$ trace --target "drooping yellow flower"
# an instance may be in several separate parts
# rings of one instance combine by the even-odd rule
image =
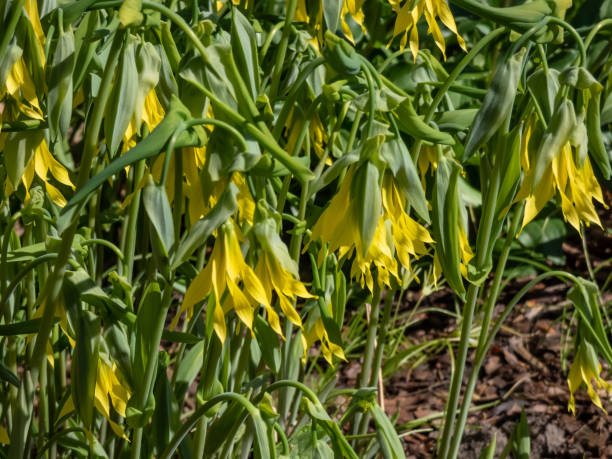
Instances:
[[[151,89],[145,98],[142,111],[135,110],[135,113],[141,113],[140,121],[132,117],[123,137],[123,141],[122,154],[135,146],[137,142],[138,132],[141,123],[145,124],[150,132],[164,119],[165,112],[156,94],[155,89]]]
[[[120,379],[119,372],[116,364],[109,364],[103,356],[98,363],[98,372],[95,391],[94,404],[96,408],[108,421],[111,427],[116,434],[121,437],[127,438],[121,427],[111,419],[110,404],[121,417],[126,417],[126,407],[131,395],[131,391],[127,387],[126,383]]]
[[[272,303],[272,294],[276,292],[279,302],[280,308],[285,316],[295,325],[302,327],[302,322],[299,315],[293,305],[297,298],[314,298],[299,279],[298,266],[291,258],[285,245],[275,231],[275,224],[273,219],[267,219],[256,224],[254,230],[262,248],[255,269],[255,273],[263,285],[268,305]],[[268,308],[268,320],[271,326],[278,334],[282,336],[278,315],[273,309]]]
[[[9,115],[6,105],[4,108],[4,113],[2,113],[2,119],[9,121],[13,121],[17,120],[20,113],[31,119],[44,120],[33,81],[23,58],[21,56],[13,65],[7,76],[4,88],[0,88],[0,99],[8,95],[16,106],[18,110],[11,110]]]
[[[248,328],[252,329],[255,307],[260,304],[265,306],[269,314],[272,309],[268,301],[265,289],[250,266],[245,262],[240,248],[238,230],[234,222],[230,220],[223,225],[219,230],[209,261],[202,271],[194,278],[187,290],[178,314],[174,318],[171,327],[175,327],[179,317],[185,311],[191,312],[195,304],[204,299],[212,292],[214,296],[214,310],[213,315],[214,329],[220,340],[224,342],[226,334],[225,314],[233,309],[241,320]],[[243,282],[243,288],[239,287],[239,282]],[[228,293],[224,299],[226,288]]]
[[[432,173],[437,170],[438,162],[438,157],[437,152],[435,146],[431,146],[423,145],[419,154],[417,162],[418,168],[419,169],[422,186],[425,187],[425,179],[427,172],[431,170]]]
[[[10,438],[7,431],[4,427],[0,426],[0,444],[9,445],[10,445]]]
[[[94,405],[98,411],[106,418],[116,435],[129,440],[122,427],[112,419],[110,409],[111,405],[116,412],[121,416],[125,418],[127,404],[132,394],[120,372],[116,364],[110,362],[103,354],[98,361],[97,376],[94,395]],[[71,395],[64,405],[58,417],[60,419],[74,411],[75,406]]]
[[[382,192],[382,212],[377,223],[374,237],[365,255],[356,217],[357,207],[363,204],[352,199],[350,191],[355,169],[349,169],[338,193],[333,197],[330,204],[317,221],[312,230],[311,240],[321,239],[330,252],[338,251],[339,257],[354,255],[350,276],[359,280],[362,286],[366,285],[371,292],[373,288],[372,264],[377,268],[379,285],[390,285],[391,275],[399,279],[398,268],[395,253],[404,268],[410,271],[410,256],[417,257],[428,252],[424,245],[433,242],[426,229],[405,213],[406,200],[399,192],[391,177],[385,177]],[[320,257],[325,256],[322,250]]]
[[[526,203],[522,226],[524,227],[537,216],[537,215],[554,196],[555,192],[559,192],[564,219],[581,233],[581,222],[588,226],[592,223],[602,226],[594,206],[593,199],[605,205],[601,189],[594,174],[589,158],[585,159],[582,166],[577,165],[570,143],[566,143],[554,157],[550,167],[544,174],[538,184],[533,188],[534,173],[535,169],[529,156],[528,144],[532,133],[534,120],[526,128],[524,139],[521,146],[521,164],[525,174],[524,180],[514,202],[518,202],[525,199]]]
[[[597,354],[593,346],[588,341],[582,341],[578,347],[578,351],[570,368],[568,379],[568,384],[570,392],[570,398],[567,409],[575,415],[575,401],[574,394],[580,387],[583,382],[586,385],[589,396],[592,402],[607,415],[606,411],[603,407],[600,397],[595,389],[605,389],[610,394],[612,394],[612,385],[601,378],[601,365],[598,360]]]
[[[416,60],[419,48],[419,40],[417,24],[424,13],[428,27],[428,31],[433,37],[434,41],[443,54],[446,60],[446,46],[444,38],[437,23],[436,19],[438,16],[442,23],[456,35],[458,43],[463,50],[467,51],[465,42],[458,31],[452,14],[446,0],[403,0],[388,0],[392,7],[397,13],[392,39],[401,35],[400,48],[403,49],[408,41],[408,34],[410,34],[409,45],[414,58]]]
[[[429,233],[423,226],[419,224],[406,213],[406,198],[400,191],[389,173],[384,178],[382,192],[382,200],[384,212],[391,222],[392,230],[392,235],[397,256],[403,267],[411,272],[410,263],[411,257],[418,258],[418,256],[428,253],[426,245],[434,242]]]
[[[307,355],[307,351],[319,340],[321,351],[326,361],[331,365],[333,365],[333,356],[335,356],[346,361],[345,355],[341,347],[331,341],[326,330],[323,322],[321,318],[318,318],[311,327],[310,327],[301,335],[302,343],[304,350],[304,354],[303,358],[305,359]]]
[[[469,263],[473,258],[474,254],[469,243],[465,230],[461,224],[459,227],[459,240],[460,262],[460,271],[463,277],[467,279],[468,275],[467,267]],[[438,251],[434,252],[433,280],[435,288],[437,288],[437,281],[443,273],[442,265],[439,259]]]
[[[58,206],[62,207],[66,205],[66,200],[59,190],[49,182],[48,172],[51,171],[51,174],[57,181],[74,189],[75,188],[69,177],[68,172],[64,166],[51,155],[46,141],[41,131],[36,134],[18,132],[16,133],[10,133],[0,134],[0,151],[5,150],[5,143],[11,142],[20,144],[19,149],[23,149],[25,157],[29,159],[23,170],[21,179],[26,191],[26,199],[30,199],[29,190],[36,174],[44,183],[46,190],[50,197]],[[5,186],[7,195],[12,194],[20,183],[12,183],[8,177]]]

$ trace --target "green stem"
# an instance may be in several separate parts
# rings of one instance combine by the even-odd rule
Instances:
[[[612,18],[604,19],[598,23],[591,29],[584,42],[585,49],[588,49],[592,42],[595,37],[602,29],[612,25]]]
[[[442,86],[436,93],[423,120],[427,123],[431,122],[434,114],[438,106],[451,86],[461,73],[471,62],[475,57],[480,55],[481,51],[501,35],[506,32],[506,28],[498,28],[489,33],[476,43],[470,51],[457,65],[450,74]],[[412,157],[415,162],[418,158],[423,141],[417,139],[412,150]]]
[[[574,39],[579,48],[580,56],[580,66],[586,66],[587,62],[586,47],[581,37],[572,25],[561,19],[553,16],[547,18],[550,23],[556,24],[566,29]]]
[[[133,276],[134,259],[135,253],[137,236],[136,232],[137,230],[138,216],[141,202],[142,188],[138,188],[146,169],[146,164],[145,160],[138,161],[134,168],[132,183],[133,183],[134,195],[130,203],[127,224],[125,240],[125,254],[122,266],[128,283],[131,283]]]
[[[152,344],[148,357],[142,389],[136,396],[136,407],[143,409],[145,406],[152,390],[158,361],[159,346],[161,339],[168,310],[172,302],[173,284],[172,279],[165,287],[163,293],[161,309],[153,328],[153,335]],[[143,427],[138,427],[134,429],[134,434],[131,446],[131,459],[139,459],[141,456],[141,446],[143,431]]]
[[[375,112],[375,103],[376,93],[375,93],[372,75],[367,65],[362,63],[362,69],[366,77],[367,84],[368,90],[368,118],[366,124],[366,140],[372,137]]]
[[[92,238],[94,239],[89,239],[82,242],[82,246],[94,245],[95,244],[103,246],[108,248],[115,253],[120,260],[123,260],[123,255],[120,249],[116,245],[109,241],[104,239]]]
[[[27,372],[30,379],[33,383],[38,380],[45,355],[47,342],[54,320],[56,305],[58,304],[65,271],[65,266],[70,255],[72,243],[78,226],[78,219],[74,219],[62,235],[62,240],[55,265],[46,281],[40,296],[39,303],[44,310],[40,328],[36,338],[33,354],[30,363],[30,368]],[[83,152],[77,180],[77,189],[83,188],[89,178],[92,163],[97,149],[99,133],[112,84],[114,74],[125,32],[117,32],[114,38],[110,53],[108,57],[95,105],[92,110],[91,118],[88,122],[87,129],[83,145]],[[18,424],[27,433],[32,417],[32,410],[20,410],[17,415]],[[17,441],[11,443],[9,451],[9,457],[22,457],[25,449],[25,442]],[[33,397],[32,392],[26,394],[31,401]],[[21,385],[20,391],[25,386]]]
[[[18,23],[21,17],[25,1],[26,0],[15,0],[15,4],[10,7],[11,14],[10,18],[3,35],[0,44],[0,62],[3,62],[4,59],[8,50],[8,47],[11,40],[15,35],[15,30]]]
[[[378,328],[380,309],[381,290],[376,281],[375,283],[372,295],[370,316],[368,323],[366,343],[363,355],[362,369],[358,381],[358,388],[364,388],[368,386],[371,376],[376,344],[376,340]],[[361,412],[356,410],[352,425],[353,423],[352,433],[355,435],[361,433],[362,421],[365,415]]]
[[[47,122],[41,120],[27,119],[29,120],[7,121],[2,122],[2,132],[15,132],[22,131],[41,130],[47,128]]]
[[[193,413],[174,436],[170,443],[160,455],[160,459],[170,459],[179,445],[185,437],[198,422],[203,415],[217,404],[225,401],[228,402],[233,401],[242,405],[247,411],[250,416],[258,416],[258,411],[256,407],[243,396],[235,393],[224,393],[213,397],[205,403]]]
[[[452,439],[450,450],[450,457],[454,459],[457,455],[460,443],[463,433],[480,368],[479,359],[482,360],[484,356],[480,355],[485,352],[484,346],[496,302],[499,295],[504,272],[510,251],[512,243],[519,229],[524,205],[524,203],[516,210],[501,253],[497,265],[493,282],[484,310],[485,315],[482,321],[480,334],[477,346],[476,357],[476,361],[471,371],[470,378],[466,387],[459,415]]]
[[[287,11],[280,43],[276,51],[275,59],[275,63],[272,75],[270,90],[270,101],[274,102],[278,94],[283,67],[285,63],[285,58],[293,20],[297,7],[298,0],[287,0]]]
[[[445,419],[438,456],[440,458],[447,458],[448,449],[450,444],[451,436],[457,411],[469,345],[471,328],[477,299],[480,287],[474,283],[470,283],[462,315],[462,325],[459,346],[456,359],[456,365],[452,375],[448,401]],[[496,203],[501,177],[500,171],[496,170],[489,184],[483,210],[483,214],[480,223],[477,234],[476,268],[478,272],[484,269],[486,264],[489,245],[491,241],[491,234],[494,224]]]

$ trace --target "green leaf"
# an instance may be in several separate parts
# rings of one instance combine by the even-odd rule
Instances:
[[[60,138],[62,139],[66,138],[70,124],[72,112],[73,90],[73,73],[75,66],[75,42],[72,28],[69,26],[67,31],[62,31],[58,39],[53,57],[48,68],[49,75],[47,103],[48,121],[52,139]]]
[[[256,222],[253,227],[253,231],[258,241],[262,248],[276,258],[284,269],[290,272],[294,277],[299,278],[298,268],[297,264],[292,258],[287,247],[281,238],[277,230],[277,226],[276,222],[273,218],[269,217]]]
[[[260,315],[256,315],[255,318],[254,329],[255,335],[262,353],[263,360],[270,368],[275,375],[279,372],[281,363],[281,353],[279,337],[270,326]]]
[[[138,161],[159,155],[179,124],[191,116],[178,97],[173,96],[170,109],[160,124],[154,129],[152,133],[123,155],[114,160],[110,165],[90,179],[83,187],[79,189],[62,210],[62,214],[69,220],[58,223],[59,228],[66,228],[71,221],[68,217],[77,218],[68,211],[73,211],[76,206],[81,205],[90,197],[92,193],[108,179]],[[176,147],[196,144],[196,135],[189,131],[184,131],[177,140]]]
[[[202,364],[204,356],[204,341],[200,341],[188,350],[183,356],[177,367],[176,385],[174,391],[178,399],[180,399],[194,380],[202,368]]]
[[[459,296],[464,296],[465,290],[460,269],[459,230],[459,216],[458,187],[459,166],[455,161],[442,157],[438,164],[432,202],[432,226],[434,238],[437,242],[436,251],[446,280]]]
[[[37,333],[40,327],[41,318],[36,318],[20,322],[16,322],[8,324],[4,324],[0,325],[0,336],[8,336],[25,335],[33,333]]]
[[[419,217],[426,222],[430,222],[429,212],[427,202],[423,188],[414,164],[405,143],[401,138],[396,137],[382,144],[380,151],[380,157],[387,162],[398,184],[401,188],[410,206],[412,206]]]
[[[157,343],[155,341],[155,330],[159,315],[162,313],[162,297],[160,288],[158,283],[152,282],[147,287],[140,302],[135,327],[135,348],[132,365],[133,369],[133,378],[136,384],[137,392],[141,392],[145,389],[143,385],[145,381],[145,374],[148,364],[151,355],[157,355],[155,351]]]
[[[480,147],[490,140],[501,127],[506,117],[510,116],[517,93],[519,81],[522,74],[523,59],[527,50],[523,49],[508,59],[501,59],[493,77],[493,79],[481,106],[475,118],[471,129],[466,140],[463,161],[467,161],[476,151]]]
[[[572,133],[576,125],[576,118],[573,105],[571,101],[566,99],[559,104],[543,136],[535,156],[534,175],[532,189],[536,188],[547,170],[554,159],[569,140]]]
[[[3,154],[4,164],[7,173],[7,177],[15,190],[18,187],[26,167],[30,161],[36,149],[40,144],[44,138],[42,129],[35,131],[27,131],[13,132],[9,133],[5,141]]]
[[[118,323],[105,323],[103,334],[104,340],[114,360],[120,369],[122,374],[127,378],[129,382],[133,385],[132,372],[132,359],[130,346],[127,335],[123,328],[123,326]]]
[[[241,13],[239,9],[235,7],[231,9],[232,13],[231,43],[233,56],[239,69],[243,71],[243,77],[251,93],[253,100],[257,99],[259,92],[260,82],[259,73],[260,69],[258,59],[257,39],[250,21]]]
[[[100,337],[101,320],[98,316],[86,310],[82,310],[77,313],[75,332],[75,345],[72,356],[71,375],[71,383],[72,395],[75,407],[87,429],[91,428],[93,420],[94,395],[97,376],[97,371]]]
[[[18,377],[8,367],[3,364],[5,363],[0,362],[0,380],[4,381],[18,388],[20,385],[20,381]]]
[[[79,301],[83,301],[95,307],[98,312],[104,313],[108,310],[114,317],[123,317],[127,312],[125,305],[121,301],[114,297],[110,297],[101,287],[97,286],[86,271],[82,268],[79,268],[75,271],[71,271],[66,274],[64,285],[68,285],[77,292]]]
[[[8,75],[13,67],[13,66],[22,55],[24,50],[14,41],[9,44],[2,60],[0,63],[0,88],[4,88],[5,86]]]
[[[524,408],[523,407],[520,419],[516,426],[513,435],[513,446],[512,448],[514,457],[518,459],[530,459],[531,447],[529,428],[529,425],[527,421]]]
[[[135,48],[135,37],[129,36],[123,47],[119,64],[117,70],[117,75],[106,111],[104,123],[104,132],[111,159],[114,158],[134,113],[138,96],[139,80],[138,70],[136,65]],[[129,1],[125,0],[124,5]]]
[[[405,456],[401,442],[393,425],[383,410],[377,403],[373,401],[369,405],[369,410],[376,426],[376,431],[384,454],[386,458],[400,458]]]
[[[138,76],[138,83],[133,115],[132,117],[136,125],[136,129],[139,130],[142,122],[142,115],[146,98],[150,92],[156,87],[160,79],[161,59],[154,45],[148,42],[141,41],[136,48],[135,57]]]
[[[559,72],[554,69],[539,69],[531,74],[527,81],[527,89],[528,89],[542,111],[546,122],[548,123],[552,116],[554,111],[555,99],[559,89]]]
[[[351,195],[356,213],[355,217],[357,221],[359,232],[361,239],[361,248],[362,256],[366,255],[373,240],[381,213],[382,206],[379,179],[380,175],[376,166],[371,161],[367,161],[356,170],[351,185]]]
[[[434,128],[425,123],[415,110],[410,99],[406,99],[397,107],[395,112],[398,125],[401,131],[415,138],[437,144],[454,145],[455,141],[451,135]]]
[[[343,3],[343,0],[327,0],[323,2],[323,15],[327,29],[334,33],[337,31],[340,21]]]
[[[207,213],[204,217],[194,224],[185,237],[179,244],[172,258],[171,268],[175,269],[188,259],[191,254],[199,247],[203,245],[211,234],[234,214],[238,208],[237,197],[239,190],[234,184],[230,182],[211,211]]]
[[[144,188],[143,195],[143,203],[145,211],[154,231],[152,237],[156,239],[151,241],[155,251],[159,250],[164,260],[168,260],[168,255],[174,244],[175,239],[172,210],[164,186],[156,185],[149,174],[147,183]]]
[[[494,433],[491,443],[484,448],[479,456],[479,459],[494,459],[495,455],[496,441],[496,434]]]
[[[467,129],[471,126],[478,111],[478,109],[469,108],[471,109],[462,109],[438,112],[434,115],[434,119],[438,127],[442,130],[455,130],[462,131]]]

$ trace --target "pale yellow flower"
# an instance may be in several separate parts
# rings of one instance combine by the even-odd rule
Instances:
[[[575,415],[575,401],[574,394],[580,387],[583,382],[586,386],[591,401],[607,415],[596,389],[604,389],[607,393],[612,395],[612,385],[604,380],[601,376],[601,365],[598,360],[597,354],[593,346],[585,340],[578,345],[578,351],[570,368],[568,379],[568,384],[570,392],[570,398],[567,409]]]
[[[410,271],[410,258],[427,253],[426,244],[433,242],[427,230],[405,213],[406,201],[397,188],[391,177],[385,177],[382,190],[382,212],[378,220],[373,240],[365,252],[360,235],[356,217],[357,207],[363,204],[352,199],[350,191],[355,169],[349,169],[339,190],[313,227],[311,240],[321,239],[329,252],[338,251],[339,257],[354,255],[350,277],[358,279],[362,286],[366,284],[369,290],[373,291],[374,283],[372,268],[377,267],[377,277],[379,285],[391,286],[391,275],[399,280],[398,265],[395,254],[404,268]],[[320,251],[320,258],[324,255],[324,251]]]
[[[231,219],[220,228],[211,254],[207,264],[193,280],[186,291],[180,310],[173,320],[171,326],[175,327],[181,314],[187,310],[191,315],[194,305],[207,298],[211,292],[214,293],[214,302],[213,315],[214,329],[220,340],[224,342],[226,334],[225,314],[234,309],[239,318],[248,328],[252,329],[255,309],[259,304],[263,305],[270,311],[271,307],[264,287],[250,266],[245,262],[240,247],[238,229]],[[239,287],[239,282],[243,282],[243,287]],[[224,299],[226,289],[228,293]]]
[[[98,361],[96,382],[94,396],[94,405],[98,411],[105,417],[115,434],[127,440],[129,440],[122,427],[112,419],[110,407],[112,406],[117,413],[124,418],[126,417],[126,410],[127,404],[132,394],[124,379],[115,363],[111,363],[105,356],[101,355]],[[61,419],[76,409],[71,395],[64,405],[57,419]]]
[[[532,221],[557,192],[561,199],[561,205],[564,219],[581,233],[581,222],[588,226],[592,223],[602,226],[595,209],[593,199],[605,205],[601,189],[594,174],[589,158],[587,157],[581,167],[576,163],[570,142],[566,143],[553,159],[551,165],[542,177],[539,183],[533,188],[534,173],[535,169],[530,162],[528,146],[532,134],[534,119],[527,126],[521,148],[521,164],[525,174],[525,178],[514,202],[519,202],[525,198],[526,202],[522,228]]]
[[[439,17],[442,23],[456,35],[459,46],[465,51],[467,50],[465,42],[458,31],[452,14],[446,0],[397,0],[388,0],[392,7],[397,13],[392,39],[401,35],[400,48],[404,49],[408,41],[408,35],[410,35],[409,42],[410,49],[415,60],[417,56],[419,48],[419,38],[417,24],[424,13],[428,27],[428,31],[433,37],[434,41],[443,54],[446,60],[446,43],[435,18]]]

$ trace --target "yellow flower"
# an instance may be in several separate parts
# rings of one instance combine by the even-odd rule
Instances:
[[[302,343],[304,351],[304,354],[303,358],[305,359],[307,355],[307,351],[315,342],[320,341],[321,351],[328,364],[333,365],[333,357],[334,355],[341,359],[346,361],[346,358],[341,347],[331,341],[329,338],[323,322],[321,318],[318,318],[311,327],[301,335]]]
[[[4,427],[0,426],[0,444],[9,445],[10,443],[10,438],[7,431]]]
[[[190,315],[195,304],[204,299],[212,292],[214,296],[214,309],[213,315],[214,329],[220,340],[224,342],[226,335],[225,314],[233,309],[241,320],[248,328],[252,329],[255,307],[259,304],[265,305],[268,312],[272,311],[266,292],[261,282],[245,261],[240,248],[238,232],[234,222],[230,220],[220,228],[209,261],[202,271],[193,279],[186,292],[179,312],[174,318],[171,327],[175,328],[179,315],[188,310]],[[238,287],[239,282],[243,282],[243,288]],[[223,297],[227,288],[228,295]]]
[[[468,275],[467,270],[467,266],[474,256],[465,231],[461,224],[459,227],[459,246],[461,262],[460,269],[462,276],[467,279]],[[437,251],[434,254],[434,264],[433,275],[435,288],[437,288],[437,281],[441,276],[443,271]]]
[[[330,252],[339,251],[339,257],[355,255],[351,270],[351,277],[359,279],[361,285],[367,285],[368,289],[373,290],[372,263],[377,268],[379,285],[390,285],[390,275],[399,280],[398,265],[393,253],[396,253],[402,266],[410,272],[410,256],[417,257],[428,252],[424,244],[433,242],[427,230],[405,213],[406,201],[397,188],[391,177],[387,176],[383,181],[382,200],[382,213],[379,218],[373,239],[365,255],[356,217],[357,207],[363,204],[351,199],[350,193],[351,184],[355,171],[354,167],[348,171],[339,191],[313,227],[311,241],[320,238]],[[324,255],[324,251],[320,251],[320,260]]]
[[[62,207],[66,205],[66,200],[58,189],[49,182],[48,173],[50,170],[52,176],[59,182],[72,188],[75,188],[69,177],[68,172],[64,166],[52,156],[42,132],[38,132],[37,134],[17,132],[18,133],[10,133],[0,134],[0,151],[4,150],[6,142],[21,143],[19,149],[23,148],[25,156],[29,158],[21,176],[21,180],[24,185],[26,192],[26,199],[29,199],[29,189],[33,182],[35,174],[44,182],[46,190],[50,197],[58,206]],[[12,183],[8,177],[5,186],[6,184],[6,194],[9,195],[15,191],[20,183]]]
[[[426,245],[434,242],[429,233],[423,226],[419,224],[408,215],[405,210],[406,206],[406,199],[395,184],[390,174],[386,174],[383,181],[382,196],[383,210],[391,222],[393,240],[397,256],[403,267],[411,272],[410,263],[410,258],[415,256],[415,258],[428,252]]]
[[[279,300],[280,308],[285,316],[295,325],[302,327],[302,322],[299,315],[293,305],[297,298],[314,298],[299,279],[298,266],[290,256],[286,246],[275,231],[275,221],[269,218],[255,224],[253,230],[262,248],[255,269],[255,273],[263,285],[268,305],[272,303],[272,292],[276,293]],[[268,308],[268,320],[271,326],[278,334],[282,336],[278,315],[273,309]]]
[[[111,427],[116,434],[121,437],[127,438],[121,427],[111,419],[110,407],[111,403],[116,412],[121,416],[125,418],[127,404],[130,398],[131,394],[125,382],[120,378],[120,374],[116,364],[109,364],[103,356],[98,363],[98,371],[94,399],[94,404],[97,410],[108,420]]]
[[[94,397],[94,405],[99,412],[106,418],[116,435],[129,440],[122,427],[111,418],[110,405],[121,416],[125,418],[127,404],[132,394],[124,380],[118,368],[115,363],[110,363],[105,356],[101,355],[98,362],[97,375]],[[71,395],[64,405],[58,417],[59,420],[76,409]]]
[[[599,396],[594,387],[598,389],[604,389],[610,394],[612,394],[612,385],[601,378],[601,367],[594,347],[585,340],[579,344],[578,351],[570,368],[568,379],[568,384],[570,392],[570,398],[567,409],[575,415],[575,402],[574,393],[578,390],[582,383],[586,385],[589,396],[592,402],[607,415],[606,411],[603,407]],[[591,383],[594,379],[595,384]]]
[[[21,56],[13,65],[6,79],[5,86],[0,92],[0,98],[4,98],[7,94],[17,106],[17,110],[12,110],[12,116],[6,116],[8,111],[6,105],[2,117],[7,120],[12,121],[17,120],[19,112],[32,119],[44,120],[43,116],[36,93],[35,87],[27,67],[23,58]]]
[[[438,157],[437,152],[435,146],[431,146],[423,145],[423,146],[418,157],[417,163],[420,174],[421,182],[424,188],[426,181],[425,178],[430,168],[432,173],[436,171],[438,164]]]
[[[151,89],[145,98],[141,116],[139,120],[132,117],[123,137],[123,141],[122,154],[135,146],[137,142],[138,133],[140,125],[144,122],[150,132],[164,119],[165,112],[156,94],[155,89]],[[139,111],[135,109],[135,113],[139,113]]]
[[[408,40],[408,33],[410,33],[409,45],[414,58],[416,60],[419,48],[419,40],[417,24],[424,13],[428,26],[428,31],[433,37],[436,44],[443,54],[446,60],[446,44],[436,20],[438,16],[442,23],[454,33],[461,48],[466,51],[466,45],[464,40],[458,32],[453,16],[447,3],[445,0],[405,0],[402,5],[402,0],[388,0],[392,7],[397,13],[392,40],[401,34],[400,48],[404,49]]]
[[[564,219],[570,223],[577,231],[581,232],[581,222],[588,226],[591,222],[601,226],[601,224],[593,203],[593,199],[605,205],[601,189],[594,174],[589,158],[585,159],[582,167],[576,164],[572,148],[569,142],[565,144],[552,160],[551,167],[546,171],[538,184],[533,188],[534,173],[535,168],[531,167],[528,146],[532,134],[534,119],[527,126],[521,149],[521,164],[525,173],[525,178],[514,202],[526,199],[525,211],[522,226],[525,227],[530,221],[534,219],[555,194],[555,190],[559,193]]]

